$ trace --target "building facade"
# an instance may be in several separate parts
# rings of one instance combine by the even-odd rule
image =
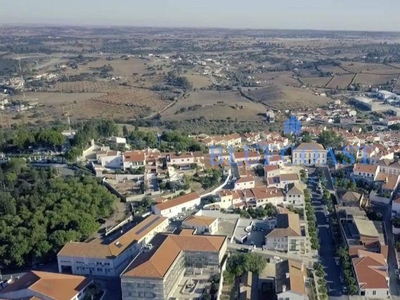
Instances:
[[[143,246],[147,245],[156,234],[165,230],[169,223],[167,218],[152,215],[122,235],[117,231],[115,239],[112,234],[106,242],[100,239],[96,239],[88,243],[74,242],[69,242],[57,253],[58,269],[60,273],[70,273],[78,275],[86,275],[110,277],[118,277],[124,269],[137,254],[142,250]]]

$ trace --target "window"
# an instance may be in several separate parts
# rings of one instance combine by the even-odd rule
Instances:
[[[372,294],[375,295],[376,295],[376,291],[373,291]]]

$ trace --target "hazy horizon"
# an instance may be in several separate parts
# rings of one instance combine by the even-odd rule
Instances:
[[[45,0],[31,1],[23,0],[8,2],[0,0],[3,4],[0,13],[0,25],[53,25],[76,26],[123,26],[146,27],[173,27],[247,29],[287,29],[320,30],[373,31],[400,31],[400,19],[396,16],[400,8],[400,3],[392,0],[382,0],[378,2],[370,0],[366,0],[361,4],[349,2],[345,0],[305,0],[301,2],[293,0],[269,3],[265,1],[256,0],[251,3],[235,0],[199,1],[177,0],[155,0],[147,2],[140,2],[136,0],[117,0],[113,2],[102,0],[67,1],[53,0]]]

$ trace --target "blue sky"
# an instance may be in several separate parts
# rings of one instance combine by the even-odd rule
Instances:
[[[96,25],[171,26],[246,28],[289,29],[325,29],[348,30],[377,30],[400,31],[400,0],[362,0],[357,1],[347,0],[240,0],[151,0],[147,1],[125,0],[0,0],[0,24],[30,23],[51,24]]]

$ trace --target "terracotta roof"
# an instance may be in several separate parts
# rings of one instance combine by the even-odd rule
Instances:
[[[268,238],[272,237],[274,238],[278,237],[295,236],[301,236],[301,229],[299,215],[292,213],[294,214],[278,214],[276,220],[277,218],[277,223],[276,228],[271,231],[266,237]]]
[[[124,155],[124,161],[131,162],[143,162],[145,159],[145,155],[143,152],[139,151],[132,151],[128,152],[125,152]]]
[[[167,153],[169,154],[171,159],[183,159],[192,158],[194,157],[192,153],[183,153],[179,154],[173,153]]]
[[[279,170],[279,166],[277,165],[265,165],[264,167],[264,171],[267,172],[273,171],[275,170]]]
[[[200,198],[200,197],[201,196],[194,192],[195,193],[191,193],[175,198],[159,204],[155,205],[155,207],[161,211],[164,210],[168,209],[175,206],[180,205],[193,200]]]
[[[96,239],[88,243],[80,242],[69,242],[59,251],[58,256],[92,257],[95,258],[109,258],[116,257],[132,244],[139,241],[151,231],[167,219],[164,217],[153,215],[150,216],[128,231],[122,235],[115,239],[111,239],[106,243],[100,239]]]
[[[281,190],[277,188],[271,188],[261,187],[257,187],[259,188],[254,188],[250,190],[253,194],[256,200],[260,199],[264,199],[278,197],[283,197],[283,194]]]
[[[245,176],[247,177],[242,177],[237,180],[236,183],[250,182],[254,182],[255,181],[254,177],[250,176]]]
[[[355,202],[360,201],[362,195],[358,193],[352,191],[348,191],[342,196],[342,200],[344,200],[350,202]]]
[[[366,251],[360,250],[358,252],[358,257],[352,259],[352,261],[360,288],[365,289],[389,289],[388,284],[386,278],[390,278],[387,272],[387,264],[382,254],[374,253]]]
[[[398,175],[394,175],[390,174],[388,175],[386,175],[385,182],[382,187],[383,189],[388,190],[392,190],[392,191],[396,189],[399,180],[399,176]]]
[[[213,224],[217,219],[216,218],[201,216],[190,215],[192,216],[188,216],[183,222],[184,223],[192,225],[205,226],[209,226]]]
[[[353,171],[362,172],[362,173],[375,174],[378,168],[378,166],[377,165],[361,164],[355,164],[353,168]]]
[[[281,174],[280,177],[282,181],[296,181],[300,180],[299,175],[296,173],[291,173],[287,174]]]
[[[139,255],[131,264],[122,275],[122,277],[132,277],[163,278],[181,253],[186,251],[207,252],[219,252],[226,241],[227,237],[223,236],[195,235],[160,235],[156,236],[156,240],[152,251]]]
[[[30,271],[4,289],[0,291],[0,295],[19,291],[28,290],[53,299],[62,300],[70,300],[93,281],[83,276],[70,275],[64,274],[35,271]],[[33,297],[32,299],[41,299]]]
[[[119,155],[119,152],[117,151],[107,151],[106,156],[115,156]]]
[[[234,155],[235,159],[244,159],[257,158],[259,157],[259,153],[257,152],[249,151],[246,151],[242,152],[234,152]]]
[[[301,150],[308,151],[316,151],[314,150],[321,151],[325,151],[325,149],[323,145],[316,143],[302,143],[294,150],[297,151],[303,151]]]
[[[188,229],[184,228],[180,230],[179,235],[182,236],[190,236],[194,234],[195,230],[196,229]]]
[[[299,182],[295,182],[288,185],[288,190],[287,194],[292,194],[299,195],[297,194],[304,195],[304,189],[305,189],[303,185]]]
[[[301,295],[305,295],[306,294],[305,281],[306,276],[307,278],[307,273],[306,269],[302,264],[301,262],[297,262],[292,260],[288,260],[289,266],[289,268],[290,290],[296,293]]]
[[[268,159],[269,162],[276,162],[283,161],[282,156],[278,155],[271,155],[273,156],[269,156]]]

